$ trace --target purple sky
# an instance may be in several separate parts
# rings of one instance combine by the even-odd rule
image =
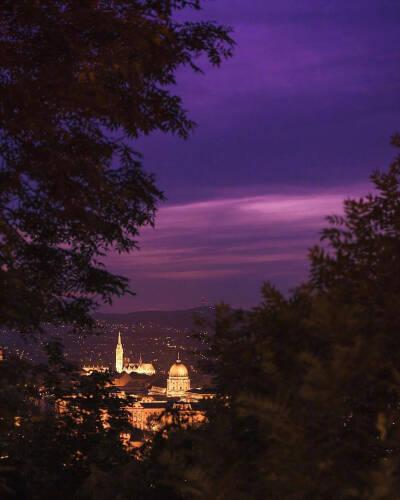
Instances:
[[[373,169],[387,167],[395,152],[389,147],[390,136],[400,129],[400,55],[400,5],[398,0],[278,0],[217,0],[205,2],[203,11],[194,17],[212,19],[232,26],[237,44],[234,57],[218,69],[204,67],[205,75],[195,75],[188,71],[179,72],[177,90],[198,127],[188,142],[158,134],[140,140],[136,146],[144,155],[145,169],[156,173],[157,183],[165,192],[168,201],[160,206],[155,229],[144,229],[140,241],[141,251],[125,256],[110,256],[107,262],[110,270],[128,276],[137,295],[116,301],[112,310],[124,312],[145,309],[171,309],[198,306],[203,295],[213,302],[224,300],[235,306],[248,307],[257,303],[262,282],[269,279],[284,291],[307,278],[307,249],[316,242],[326,214],[340,212],[343,198],[366,193],[369,189],[368,176]]]

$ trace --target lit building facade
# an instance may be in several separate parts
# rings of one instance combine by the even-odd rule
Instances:
[[[178,358],[172,366],[169,371],[169,376],[167,380],[167,388],[166,393],[167,397],[180,397],[184,396],[186,392],[190,390],[190,380],[187,368],[181,361],[178,354]]]
[[[95,372],[100,372],[104,373],[108,371],[109,371],[109,367],[100,365],[84,365],[83,367],[82,365],[83,374],[85,374],[89,375]]]
[[[118,373],[122,373],[123,369],[123,347],[122,345],[120,332],[119,331],[118,338],[118,342],[116,348],[116,370]]]
[[[157,401],[150,398],[144,398],[140,401],[136,402],[131,406],[126,408],[131,422],[132,426],[141,430],[155,431],[164,426],[172,423],[172,419],[179,420],[182,427],[191,426],[202,423],[205,419],[205,412],[203,407],[198,403],[192,404],[187,402],[173,401]]]
[[[170,367],[166,388],[158,387],[152,387],[146,396],[125,408],[128,412],[132,426],[143,431],[155,431],[172,422],[172,421],[179,422],[182,427],[197,425],[201,424],[206,418],[205,406],[206,400],[215,397],[215,393],[211,393],[200,389],[190,389],[190,380],[187,368],[178,357],[177,361]]]
[[[150,386],[152,379],[147,382],[143,377],[131,377],[131,372],[153,375],[155,371],[152,364],[143,363],[140,355],[139,363],[135,364],[124,362],[122,340],[119,332],[116,350],[115,368],[117,372],[123,374],[114,379],[109,387],[110,395],[127,400],[125,408],[133,428],[151,433],[146,437],[142,435],[142,441],[133,438],[132,431],[120,436],[126,447],[139,446],[144,439],[149,439],[153,432],[173,422],[178,422],[182,427],[199,425],[206,420],[207,399],[215,398],[215,393],[198,388],[191,389],[191,385],[188,368],[183,364],[178,355],[176,360],[169,370],[166,387]],[[69,401],[77,395],[73,395],[56,401],[56,411],[60,414],[68,412]],[[94,371],[105,371],[107,367],[97,366],[85,366],[85,370],[88,374]],[[103,421],[105,428],[109,425],[106,412],[105,411]]]
[[[115,366],[118,373],[126,372],[127,373],[136,373],[148,375],[154,375],[156,372],[154,367],[152,363],[143,363],[141,355],[138,363],[136,363],[124,362],[123,349],[120,331],[118,337],[118,342],[116,348],[116,361]]]

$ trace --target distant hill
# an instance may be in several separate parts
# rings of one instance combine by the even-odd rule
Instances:
[[[199,317],[212,322],[214,315],[214,307],[198,307],[186,310],[164,311],[140,311],[122,314],[116,313],[96,313],[93,318],[100,320],[103,324],[99,331],[100,335],[84,335],[71,333],[62,325],[58,327],[46,326],[45,332],[35,342],[28,338],[26,340],[16,333],[5,329],[0,330],[0,346],[11,353],[15,353],[33,361],[43,361],[45,358],[43,346],[50,338],[60,339],[65,347],[65,351],[68,357],[78,363],[101,364],[114,364],[116,339],[120,330],[123,337],[124,348],[127,356],[137,361],[140,352],[145,360],[153,360],[157,365],[159,369],[167,369],[175,360],[176,353],[179,348],[189,362],[194,363],[194,359],[189,354],[190,349],[199,347],[198,341],[192,337],[193,332],[197,330],[194,317]]]
[[[197,307],[185,310],[163,311],[140,311],[128,313],[97,313],[93,316],[97,319],[109,322],[113,322],[137,324],[141,322],[153,322],[165,327],[188,328],[193,328],[195,324],[194,317],[201,317],[207,320],[212,320],[214,316],[214,307]]]

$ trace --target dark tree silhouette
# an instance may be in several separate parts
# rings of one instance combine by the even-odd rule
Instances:
[[[89,314],[100,300],[110,302],[113,296],[129,292],[126,278],[109,273],[101,264],[101,259],[109,249],[124,253],[136,248],[139,227],[154,223],[156,203],[163,195],[155,186],[153,177],[142,169],[140,154],[131,147],[133,139],[156,130],[173,133],[185,138],[195,126],[182,107],[181,99],[171,91],[177,69],[185,65],[200,72],[195,59],[202,55],[215,66],[231,54],[232,41],[227,28],[211,22],[177,22],[175,13],[189,8],[200,9],[201,0],[170,0],[3,0],[0,9],[0,325],[26,332],[37,331],[44,322],[68,322],[78,328],[93,326]]]
[[[134,456],[125,449],[121,435],[129,435],[132,431],[124,406],[130,402],[113,396],[108,386],[111,380],[110,374],[96,373],[89,376],[80,376],[78,371],[64,359],[59,343],[50,343],[47,348],[50,362],[36,366],[24,360],[9,358],[0,362],[0,497],[6,499],[76,498],[79,491],[91,491],[91,484],[102,483],[103,495],[97,498],[106,498],[113,484],[113,477],[118,468],[134,462]],[[103,415],[107,415],[107,426]]]

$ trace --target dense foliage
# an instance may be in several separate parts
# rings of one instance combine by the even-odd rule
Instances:
[[[201,56],[216,66],[231,53],[232,42],[228,29],[211,22],[176,22],[176,12],[200,8],[201,0],[2,0],[0,8],[0,325],[28,332],[38,330],[44,322],[68,322],[78,327],[93,326],[89,314],[100,300],[110,302],[113,296],[128,292],[127,279],[107,272],[100,260],[110,248],[121,253],[137,247],[138,230],[142,225],[153,224],[156,204],[163,195],[155,186],[153,177],[142,169],[140,155],[132,146],[135,138],[156,130],[173,133],[185,138],[194,126],[183,107],[181,99],[171,91],[178,67],[189,66],[197,71],[196,59]]]
[[[128,402],[112,395],[107,386],[110,382],[110,374],[95,373],[90,376],[80,376],[75,367],[66,361],[58,344],[51,342],[48,346],[49,363],[34,365],[16,358],[10,358],[0,362],[0,497],[24,499],[59,498],[70,498],[77,495],[83,498],[91,498],[92,485],[101,482],[103,491],[109,494],[115,470],[132,462],[132,455],[124,448],[121,436],[128,435],[132,432],[124,407]]]
[[[376,172],[372,175],[375,191],[360,199],[344,201],[344,217],[328,217],[330,225],[322,234],[323,245],[312,248],[310,281],[295,290],[286,298],[270,284],[263,286],[263,302],[250,312],[232,311],[226,306],[221,306],[216,319],[215,332],[209,355],[215,375],[219,398],[209,413],[209,423],[199,430],[185,431],[172,429],[168,439],[157,441],[151,460],[163,466],[160,485],[173,483],[178,498],[252,499],[257,498],[392,499],[400,497],[400,314],[400,155],[395,160],[387,174]],[[400,147],[400,135],[393,138],[394,146]]]

